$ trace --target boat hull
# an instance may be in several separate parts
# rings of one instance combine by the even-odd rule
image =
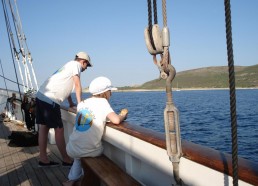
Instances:
[[[152,186],[169,185],[176,184],[173,175],[173,166],[167,154],[164,134],[158,132],[125,122],[120,125],[115,125],[108,123],[105,129],[103,140],[104,150],[104,154],[108,157],[129,174],[144,185]],[[232,167],[231,156],[228,154],[220,152],[210,148],[182,140],[182,149],[183,155],[180,159],[179,168],[179,175],[185,185],[212,186],[216,186],[233,185],[232,174]],[[254,185],[258,185],[258,164],[241,158],[239,158],[239,164],[238,169],[239,179],[238,184],[241,186]],[[73,124],[75,120],[75,113],[68,111],[68,108],[62,106],[61,113],[65,131],[65,140],[68,141],[69,136],[73,130]],[[22,119],[22,115],[19,102],[16,102],[15,113],[15,119]],[[55,143],[54,131],[50,129],[49,136],[49,143]],[[6,92],[5,94],[3,90],[0,93],[0,99],[3,103],[7,98]]]

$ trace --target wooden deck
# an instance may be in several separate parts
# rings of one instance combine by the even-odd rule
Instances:
[[[10,147],[8,144],[10,140],[8,138],[12,131],[26,131],[26,128],[18,125],[13,122],[4,122],[0,120],[0,124],[0,186],[16,186],[20,185],[25,186],[51,186],[49,185],[57,186],[62,185],[62,182],[66,181],[69,170],[70,169],[62,166],[50,168],[38,168],[38,161],[39,151],[38,146],[28,147]],[[55,145],[48,144],[48,152],[50,159],[54,161],[61,162],[61,157],[57,148]]]

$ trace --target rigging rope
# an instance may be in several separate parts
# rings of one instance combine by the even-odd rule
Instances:
[[[5,77],[6,76],[0,75],[0,77],[2,77],[4,79],[16,84],[20,86],[25,86],[25,87],[27,86],[16,82],[15,81]]]
[[[148,25],[149,31],[148,29],[149,34],[150,42],[152,46],[152,47],[155,51],[156,49],[153,38],[152,31],[152,13],[151,0],[147,0],[148,2]],[[157,20],[157,17],[156,18],[155,16],[155,20]],[[157,11],[156,12],[156,16],[157,16]],[[157,5],[153,6],[156,7],[156,6]]]
[[[225,11],[226,33],[227,45],[228,65],[229,78],[230,96],[230,103],[231,125],[232,145],[232,159],[233,179],[233,185],[236,186],[238,185],[238,154],[237,133],[237,127],[236,108],[236,104],[235,85],[234,64],[233,53],[232,34],[231,19],[230,0],[226,0],[224,1]]]
[[[5,88],[7,93],[7,97],[9,97],[9,93],[7,88],[6,79],[4,77]],[[4,76],[4,71],[3,70],[1,58],[0,60],[1,68],[3,76]]]
[[[154,20],[155,24],[153,26],[152,23],[151,0],[147,0],[148,6],[148,29],[144,34],[147,47],[149,52],[153,57],[154,65],[155,63],[160,71],[160,75],[162,79],[166,79],[166,94],[167,98],[166,107],[164,111],[164,124],[166,139],[166,143],[167,153],[172,163],[173,169],[173,174],[177,185],[182,185],[183,181],[180,179],[179,172],[179,164],[180,158],[182,154],[181,145],[181,140],[179,122],[179,113],[173,102],[172,95],[172,82],[176,74],[175,68],[171,65],[169,49],[170,42],[169,31],[167,25],[166,4],[165,0],[162,1],[163,23],[163,28],[161,33],[157,24],[157,5],[156,0],[153,0],[154,14]],[[161,60],[157,62],[156,54],[161,54]]]
[[[14,56],[12,48],[11,37],[12,39],[11,35],[12,35],[10,24],[8,17],[6,6],[5,2],[3,1],[5,0],[2,0],[2,3],[3,9],[6,25],[6,27],[8,35],[9,45],[11,53],[13,64],[15,72],[16,81],[17,85],[19,85],[19,83],[16,69],[14,60],[13,56]],[[19,96],[20,94],[20,98],[22,101],[21,90],[20,92],[20,87],[18,86]],[[15,53],[16,52],[17,52],[15,48],[13,48]],[[12,41],[13,43],[15,42],[13,41]]]
[[[157,10],[157,4],[156,0],[153,0],[153,4],[154,18],[154,24],[158,24]]]
[[[22,55],[22,65],[23,63],[25,78],[27,88],[28,86],[28,81],[26,60],[25,52],[24,52],[22,40],[21,27],[19,23],[18,25],[18,23],[15,16],[13,8],[11,4],[10,0],[8,0],[10,9],[11,10],[13,22],[17,39],[18,45],[20,49],[20,51],[17,55],[17,56],[16,60],[18,64],[21,77],[21,78],[23,82],[24,85],[23,74],[23,73],[20,66],[19,55],[18,57],[19,53]],[[23,89],[24,87],[24,92],[27,92],[27,90],[24,86]]]
[[[157,41],[160,37],[152,37],[155,35],[156,36],[160,33],[153,32],[155,27],[152,24],[151,0],[147,0],[148,4],[148,35],[145,29],[145,39],[148,50],[151,55],[153,55],[153,62],[157,65],[159,69],[161,74],[161,78],[166,79],[166,85],[167,103],[164,112],[167,151],[173,166],[174,177],[177,183],[181,185],[182,181],[179,176],[179,165],[178,163],[181,156],[181,143],[180,138],[179,118],[179,114],[177,109],[173,103],[171,87],[172,89],[172,82],[176,74],[175,68],[171,65],[171,61],[169,51],[170,40],[169,35],[169,31],[167,25],[166,4],[166,0],[162,0],[163,24],[163,28],[161,38],[162,38],[162,44],[163,50],[158,51],[156,46]],[[227,43],[228,65],[229,76],[230,96],[231,121],[232,141],[232,153],[233,185],[236,186],[238,185],[238,174],[237,139],[237,131],[236,108],[235,83],[234,68],[233,51],[232,42],[231,23],[230,0],[224,0],[225,9],[226,33]],[[156,58],[156,54],[161,54],[161,60],[158,62]],[[156,11],[156,0],[154,0],[154,8]],[[157,14],[158,13],[154,12],[155,18],[157,22]]]
[[[15,54],[15,58],[18,65],[19,70],[22,82],[23,85],[24,83],[24,79],[23,74],[21,68],[19,54],[20,53],[22,54],[22,58],[24,56],[22,51],[21,48],[22,48],[21,45],[22,45],[20,41],[20,37],[19,30],[20,30],[19,26],[17,26],[16,20],[11,2],[12,1],[8,0],[9,5],[11,12],[12,17],[15,31],[17,39],[18,45],[20,49],[20,52],[17,52],[13,36],[11,29],[11,26],[10,28],[12,40],[13,47]],[[26,88],[24,87],[23,86],[24,92],[26,92]],[[27,78],[25,75],[25,79],[27,80]],[[28,86],[27,82],[26,80],[26,85]],[[24,61],[23,64],[24,66]]]
[[[31,53],[30,52],[27,44],[25,35],[22,28],[22,24],[18,9],[18,6],[16,0],[14,0],[15,5],[16,9],[16,16],[17,14],[18,21],[16,21],[17,28],[20,42],[21,42],[21,46],[20,50],[22,54],[24,63],[25,65],[25,74],[27,86],[29,82],[30,86],[28,86],[29,88],[33,90],[34,89],[33,86],[29,69],[27,64],[27,60],[30,64],[31,66],[32,75],[33,75],[36,88],[37,91],[38,89],[37,81],[34,70],[32,63]],[[24,48],[24,46],[25,44],[26,48]],[[16,20],[15,18],[14,20]]]
[[[35,93],[38,89],[37,79],[35,73],[32,63],[32,59],[31,54],[28,48],[25,35],[22,30],[22,25],[21,20],[19,14],[18,7],[16,1],[17,0],[14,0],[16,12],[16,16],[12,5],[11,0],[5,0],[8,1],[11,13],[15,31],[17,38],[17,42],[19,46],[19,52],[18,52],[16,48],[15,43],[11,29],[10,23],[7,11],[6,5],[3,0],[2,0],[5,16],[6,24],[8,35],[11,38],[9,42],[12,47],[14,53],[15,59],[18,65],[20,76],[22,82],[24,93]],[[23,70],[21,69],[20,60],[19,54],[21,54],[22,58]],[[30,71],[32,72],[34,82],[32,82]],[[30,64],[30,68],[28,67],[28,63]],[[15,72],[16,74],[16,69],[14,64]],[[35,85],[36,88],[34,88],[34,83]],[[24,75],[25,77],[25,81],[24,79]]]

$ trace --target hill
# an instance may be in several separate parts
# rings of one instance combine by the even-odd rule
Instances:
[[[219,66],[217,67],[208,67],[190,70],[179,72],[176,75],[175,79],[174,79],[171,87],[181,89],[187,89],[210,88],[228,88],[229,77],[228,76],[228,66]],[[253,66],[234,66],[236,85],[237,88],[258,88],[258,64]],[[119,90],[132,89],[164,89],[165,87],[166,81],[162,79],[155,79],[136,87],[119,87]]]

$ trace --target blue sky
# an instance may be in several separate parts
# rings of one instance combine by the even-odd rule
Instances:
[[[113,0],[109,1],[101,0],[88,1],[82,0],[50,0],[39,1],[31,0],[17,1],[24,32],[27,38],[27,43],[32,54],[34,66],[39,86],[49,76],[65,63],[73,58],[78,51],[86,51],[90,56],[94,66],[83,73],[81,77],[83,87],[87,87],[92,79],[98,76],[108,76],[115,86],[127,86],[138,85],[154,79],[159,78],[159,72],[146,48],[143,32],[148,23],[147,0]],[[224,0],[167,0],[167,18],[170,31],[170,51],[173,65],[178,72],[186,70],[210,66],[227,66],[226,36],[225,29]],[[246,66],[258,64],[258,26],[257,22],[258,14],[258,0],[231,0],[232,29],[235,65]],[[13,67],[6,31],[3,12],[1,7],[0,20],[0,56],[6,77],[14,80]],[[158,0],[158,16],[159,26],[163,27],[162,17],[161,0]],[[4,87],[3,80],[0,80],[0,87]]]

